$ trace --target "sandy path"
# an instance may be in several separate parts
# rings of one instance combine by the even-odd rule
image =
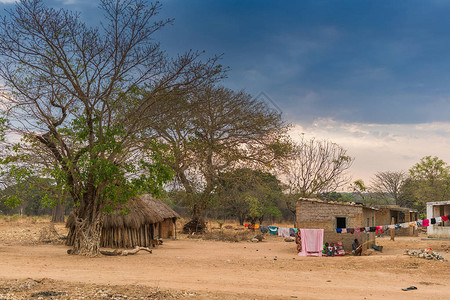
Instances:
[[[296,257],[293,243],[285,243],[279,238],[270,238],[261,243],[230,243],[185,239],[167,242],[153,251],[153,254],[143,253],[126,257],[104,257],[92,259],[66,255],[66,246],[40,245],[35,246],[7,245],[0,245],[0,278],[6,279],[23,278],[48,278],[70,282],[78,282],[119,285],[147,285],[164,289],[197,291],[201,295],[214,295],[218,298],[229,298],[286,299],[295,296],[301,299],[322,299],[326,298],[343,299],[439,299],[446,298],[449,290],[450,262],[427,261],[402,255],[405,248],[416,249],[427,246],[433,246],[436,250],[449,248],[450,242],[424,241],[418,238],[404,238],[392,243],[386,239],[379,240],[385,247],[385,253],[362,257],[306,258]],[[401,289],[415,284],[418,290],[404,292]]]

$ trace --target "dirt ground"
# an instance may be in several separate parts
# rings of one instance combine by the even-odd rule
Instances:
[[[446,299],[450,288],[450,262],[431,261],[403,255],[405,249],[431,248],[450,260],[450,241],[428,240],[422,237],[397,237],[395,241],[390,241],[388,237],[377,239],[377,243],[384,246],[383,253],[375,252],[371,255],[359,257],[348,256],[331,258],[296,257],[295,243],[285,242],[280,237],[268,237],[261,243],[240,242],[235,243],[189,239],[182,235],[179,240],[166,240],[163,245],[154,249],[152,254],[140,252],[134,256],[89,258],[68,255],[66,246],[59,244],[46,244],[41,242],[42,228],[48,228],[48,221],[32,219],[5,220],[0,218],[0,299],[173,299],[180,298],[203,299],[378,299]],[[62,235],[66,234],[63,225],[57,225],[55,230]],[[417,290],[401,291],[408,286],[416,286]]]

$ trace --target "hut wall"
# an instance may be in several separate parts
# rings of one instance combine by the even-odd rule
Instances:
[[[147,224],[137,229],[129,228],[111,228],[102,230],[101,243],[101,247],[110,248],[133,248],[137,246],[148,247],[152,245],[152,241],[155,239],[153,227],[153,224]]]
[[[160,223],[160,228],[159,237],[162,238],[168,238],[174,236],[174,224],[172,220],[173,219],[166,219]]]

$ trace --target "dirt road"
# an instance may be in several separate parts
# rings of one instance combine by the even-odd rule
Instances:
[[[159,290],[188,291],[182,295],[190,298],[247,299],[329,299],[446,299],[450,288],[450,263],[413,258],[403,255],[404,249],[416,249],[430,247],[449,258],[450,242],[425,240],[418,238],[397,238],[395,242],[384,239],[378,239],[379,243],[384,246],[384,252],[362,257],[351,256],[327,258],[296,257],[294,244],[285,242],[279,237],[271,237],[260,243],[232,243],[185,239],[167,241],[150,254],[141,252],[134,256],[89,258],[66,255],[67,247],[60,245],[28,245],[0,242],[0,278],[3,282],[7,280],[32,278],[37,279],[47,278],[68,283],[79,283],[103,285],[118,285],[131,290],[136,285],[155,288]],[[402,287],[417,286],[417,290],[402,291]]]

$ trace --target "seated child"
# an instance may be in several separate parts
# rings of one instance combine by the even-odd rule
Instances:
[[[328,242],[326,242],[323,247],[322,254],[326,256],[327,254],[327,250],[329,245]]]
[[[335,250],[334,243],[331,243],[328,247],[327,256],[334,256],[335,254]]]

